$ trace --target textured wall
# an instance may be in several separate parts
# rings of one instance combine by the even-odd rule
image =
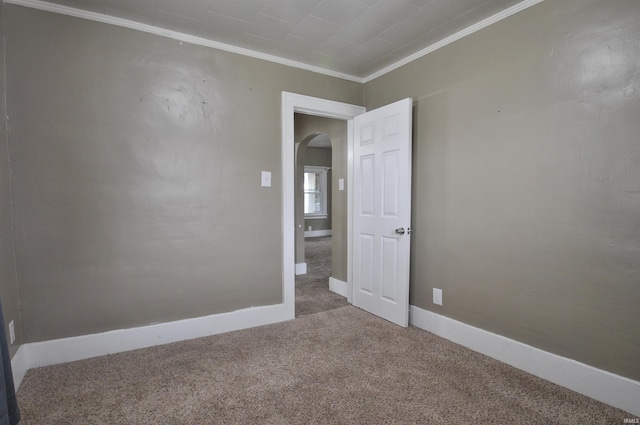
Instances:
[[[21,295],[25,342],[39,341],[193,317],[282,302],[281,119],[281,90],[353,103],[361,103],[363,87],[355,83],[122,28],[14,6],[5,6],[7,32],[8,105],[11,122],[10,150],[14,167],[17,266]],[[260,188],[261,170],[273,172],[272,188]]]
[[[415,305],[576,360],[638,380],[640,376],[640,96],[640,1],[624,1],[548,0],[365,85],[365,104],[369,109],[405,97],[414,97],[414,220],[411,303]],[[431,303],[432,287],[443,288],[443,307]]]
[[[0,41],[0,298],[3,308],[7,338],[9,338],[9,322],[13,319],[16,332],[16,340],[14,345],[10,345],[10,354],[14,355],[22,340],[19,303],[14,256],[14,243],[11,205],[10,164],[7,141],[7,130],[5,92],[5,58],[4,43]],[[3,17],[4,5],[0,2],[0,27],[4,34],[4,21]]]

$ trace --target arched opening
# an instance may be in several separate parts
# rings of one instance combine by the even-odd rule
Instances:
[[[301,275],[307,273],[307,267],[305,259],[305,238],[317,236],[331,236],[331,182],[332,152],[331,139],[326,133],[315,132],[308,135],[295,145],[295,220],[296,236],[295,242],[296,274]]]

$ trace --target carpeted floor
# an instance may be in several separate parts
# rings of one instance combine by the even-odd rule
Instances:
[[[93,425],[184,424],[570,424],[622,424],[629,414],[538,378],[416,328],[401,328],[351,306],[347,306],[282,323],[29,371],[17,393],[23,417],[20,425],[67,424]]]
[[[295,301],[296,309],[296,317],[342,307],[348,305],[347,299],[329,290],[329,278],[332,272],[331,253],[331,236],[323,237],[309,238],[305,240],[305,258],[307,265],[307,274],[296,276],[295,284],[296,288],[296,297]]]

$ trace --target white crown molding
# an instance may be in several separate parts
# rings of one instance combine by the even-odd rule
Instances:
[[[38,0],[4,0],[4,3],[16,5],[79,18],[122,27],[165,37],[180,41],[212,48],[288,66],[363,84],[363,78],[323,68],[265,53],[203,38],[125,19],[94,12],[87,11]]]
[[[456,33],[415,53],[400,60],[363,78],[363,82],[367,83],[392,71],[418,59],[460,39],[476,32],[541,2],[545,0],[526,0],[487,18]]]
[[[269,54],[264,53],[199,37],[128,20],[99,13],[87,11],[38,0],[4,0],[4,3],[17,5],[94,21],[136,30],[194,44],[221,50],[321,74],[363,84],[371,81],[462,38],[539,3],[545,0],[525,0],[450,36],[365,77],[360,77],[323,68]]]
[[[456,343],[525,371],[541,378],[626,411],[635,415],[640,415],[640,382],[599,369],[580,362],[545,351],[523,343],[411,305],[410,310],[410,324]]]

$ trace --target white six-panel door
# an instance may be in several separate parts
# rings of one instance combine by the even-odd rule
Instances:
[[[404,327],[408,326],[411,205],[411,177],[412,99],[408,98],[358,116],[354,120],[354,150],[353,237],[353,305],[363,309]]]

